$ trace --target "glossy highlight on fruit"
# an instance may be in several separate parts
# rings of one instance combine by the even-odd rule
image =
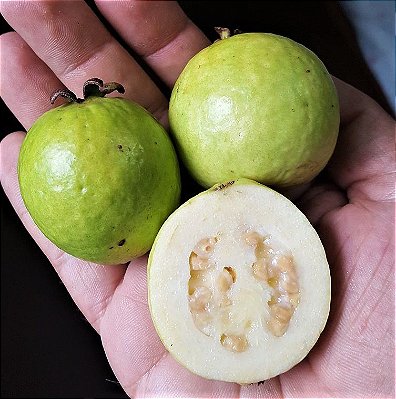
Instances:
[[[179,77],[172,92],[169,111],[169,119],[172,133],[181,158],[193,177],[204,187],[209,187],[220,181],[242,177],[253,179],[267,185],[288,186],[309,182],[323,169],[333,152],[337,140],[339,125],[339,105],[336,90],[331,77],[323,64],[313,52],[292,40],[278,35],[265,33],[245,33],[231,36],[222,29],[222,38],[200,52],[191,59]]]
[[[323,246],[314,228],[294,204],[274,190],[248,179],[240,179],[218,184],[190,199],[170,215],[161,228],[149,255],[148,276],[149,306],[154,325],[165,347],[176,360],[191,371],[205,378],[243,384],[263,381],[287,371],[304,359],[316,342],[324,328],[329,314],[331,291],[329,266]]]
[[[68,253],[82,259],[98,263],[109,264],[123,263],[145,253],[149,250],[160,227],[169,214],[177,207],[180,193],[180,178],[177,158],[171,142],[165,130],[144,108],[132,102],[118,97],[104,98],[104,95],[116,89],[122,91],[122,86],[112,83],[105,85],[98,79],[90,79],[84,86],[84,100],[76,98],[74,94],[64,89],[54,94],[52,102],[61,94],[72,102],[48,111],[37,120],[28,132],[21,149],[18,166],[18,174],[22,197],[29,212],[37,226],[56,245]]]

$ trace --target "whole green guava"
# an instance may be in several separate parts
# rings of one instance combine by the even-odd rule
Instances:
[[[159,229],[166,218],[178,206],[180,193],[180,174],[175,150],[164,128],[141,106],[121,98],[103,98],[107,86],[97,79],[93,79],[85,85],[86,100],[78,99],[69,91],[60,94],[72,99],[72,103],[62,105],[43,114],[29,130],[21,148],[18,165],[18,173],[21,192],[25,204],[36,225],[51,241],[66,252],[79,258],[97,263],[110,264],[123,263],[147,252],[150,248]]]
[[[223,30],[223,39],[202,50],[190,60],[176,82],[170,100],[169,119],[172,133],[182,160],[194,178],[204,187],[209,187],[221,181],[243,177],[252,179],[268,185],[287,186],[303,183],[311,180],[324,168],[334,150],[339,130],[339,105],[336,90],[331,77],[323,64],[314,53],[303,46],[287,38],[273,34],[261,33],[248,33],[227,37]]]

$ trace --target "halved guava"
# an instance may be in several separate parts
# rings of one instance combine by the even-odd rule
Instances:
[[[325,326],[330,309],[330,274],[325,252],[317,233],[304,215],[285,197],[269,188],[247,179],[240,179],[215,186],[191,199],[179,208],[169,217],[160,230],[149,256],[148,275],[149,305],[154,325],[164,345],[174,358],[191,371],[205,378],[240,383],[253,383],[271,378],[290,369],[304,358],[314,345]]]
[[[188,63],[178,78],[172,91],[169,108],[170,127],[181,159],[194,178],[204,187],[209,187],[219,182],[244,177],[272,186],[292,186],[310,181],[324,168],[335,148],[339,126],[339,104],[335,86],[330,75],[321,61],[312,51],[288,38],[268,33],[243,33],[217,41],[194,56]]]
[[[58,91],[74,102],[53,109],[42,115],[29,130],[21,148],[18,165],[18,173],[21,192],[25,204],[36,225],[56,245],[68,253],[82,259],[98,263],[109,264],[124,263],[149,251],[161,224],[178,205],[181,188],[179,168],[175,151],[165,129],[140,105],[122,98],[102,98],[104,94],[112,90],[114,83],[104,85],[100,79],[90,79],[84,86],[84,100],[78,99],[70,91]]]

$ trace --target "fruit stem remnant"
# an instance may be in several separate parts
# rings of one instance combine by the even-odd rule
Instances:
[[[215,31],[219,34],[221,40],[231,37],[231,33],[230,29],[222,27],[214,27]]]
[[[232,36],[230,29],[221,27],[214,27],[214,29],[219,35],[221,40],[228,38]],[[233,35],[241,34],[243,32],[239,29],[237,28],[233,30]]]
[[[54,104],[58,97],[62,97],[66,99],[70,102],[81,103],[89,97],[92,96],[103,97],[108,94],[114,91],[117,91],[122,94],[125,93],[124,87],[120,84],[116,82],[110,82],[104,84],[102,80],[98,78],[91,78],[86,81],[83,86],[83,99],[79,98],[71,91],[67,89],[59,89],[55,91],[52,95],[50,99],[51,104]]]
[[[115,82],[111,82],[104,84],[102,80],[97,78],[93,78],[86,81],[83,86],[83,94],[85,99],[91,96],[96,96],[103,97],[108,94],[114,91],[118,91],[120,93],[125,93],[124,87],[120,84]]]

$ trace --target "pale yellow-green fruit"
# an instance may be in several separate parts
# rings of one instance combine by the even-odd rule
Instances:
[[[323,64],[313,52],[292,40],[278,35],[263,33],[246,33],[219,40],[201,51],[190,60],[175,84],[170,101],[169,118],[172,133],[182,160],[194,178],[204,187],[209,187],[220,181],[242,177],[253,179],[268,185],[287,186],[303,183],[311,180],[323,169],[333,152],[337,138],[339,126],[339,105],[336,90],[331,77]]]
[[[205,378],[243,384],[263,381],[285,372],[304,359],[317,340],[325,326],[329,314],[331,285],[329,268],[324,249],[314,228],[293,203],[280,194],[267,187],[247,179],[240,179],[218,185],[192,198],[172,213],[160,229],[149,256],[148,269],[148,300],[153,323],[165,347],[178,362],[194,373]]]
[[[21,148],[18,166],[19,183],[23,200],[36,225],[57,246],[73,256],[96,263],[111,264],[124,263],[147,252],[150,248],[160,227],[169,214],[178,206],[181,187],[178,163],[174,148],[164,128],[144,109],[139,105],[121,98],[104,98],[93,96],[80,103],[66,104],[51,110],[40,117],[29,130]]]

